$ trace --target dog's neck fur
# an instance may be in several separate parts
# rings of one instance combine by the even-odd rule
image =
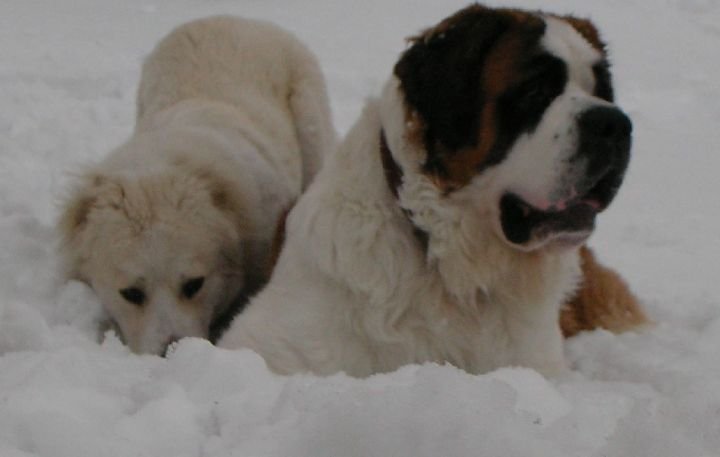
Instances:
[[[421,228],[415,221],[414,210],[409,209],[415,192],[402,189],[405,181],[403,171],[395,160],[387,142],[385,132],[381,125],[379,143],[380,161],[388,187],[406,218],[427,260],[437,268],[439,273],[445,277],[445,284],[460,303],[476,306],[491,299],[491,287],[486,284],[494,283],[497,277],[485,277],[481,274],[476,274],[471,278],[467,277],[467,273],[477,273],[475,256],[468,256],[469,243],[461,243],[457,250],[452,248],[448,239],[454,239],[458,236],[450,233],[456,230],[462,231],[463,216],[473,220],[473,225],[484,223],[471,215],[459,215],[455,220],[454,227],[446,227],[433,237],[433,253],[429,255],[430,230],[437,225],[430,219],[428,208],[417,208],[417,212],[426,216],[418,218],[426,228]],[[475,252],[479,258],[503,258],[487,251],[495,244],[480,240],[480,244],[486,247],[482,253]],[[455,268],[452,263],[462,259],[466,261],[462,268]],[[494,265],[498,272],[509,270],[501,265]],[[425,185],[421,176],[416,185]],[[444,212],[442,216],[444,223],[448,214]],[[412,182],[413,178],[407,178],[408,186]],[[446,199],[446,203],[451,204],[446,195],[441,197]],[[468,234],[476,239],[479,234]],[[525,283],[528,281],[517,278],[520,282]]]
[[[443,287],[458,306],[476,308],[495,300],[506,301],[536,302],[538,297],[554,297],[560,302],[575,286],[573,278],[568,284],[555,278],[576,277],[566,271],[576,269],[577,257],[576,251],[558,252],[526,253],[512,248],[497,238],[492,226],[492,218],[497,216],[486,210],[495,206],[490,202],[484,202],[477,211],[468,211],[467,201],[460,206],[457,202],[464,198],[463,194],[489,195],[485,188],[492,179],[492,171],[485,172],[486,177],[451,195],[445,195],[421,169],[425,155],[418,143],[411,141],[407,132],[416,128],[408,118],[397,81],[394,77],[387,84],[377,107],[380,118],[380,154],[386,178],[398,205],[402,208],[415,233],[423,233],[425,238],[426,260],[429,268],[434,268],[442,279]],[[484,264],[478,259],[493,259],[493,265]],[[391,167],[398,167],[394,172]]]
[[[403,172],[397,163],[394,159],[387,143],[384,130],[380,130],[379,146],[381,162],[388,187],[397,200],[399,197],[399,189],[402,183]],[[416,226],[412,220],[412,214],[409,210],[403,209],[404,213],[413,227],[413,232],[423,250],[427,252],[428,242],[428,233]]]

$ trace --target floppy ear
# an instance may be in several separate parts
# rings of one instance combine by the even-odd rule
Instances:
[[[97,197],[88,193],[80,191],[77,195],[72,196],[66,205],[61,215],[59,227],[64,240],[69,240],[86,225],[88,214]]]
[[[90,214],[100,195],[99,189],[106,184],[107,178],[99,174],[91,173],[80,178],[78,183],[65,203],[58,222],[58,229],[61,237],[60,242],[61,252],[67,273],[72,276],[77,275],[81,255],[80,250],[83,238]]]
[[[427,167],[432,167],[432,162],[439,155],[473,145],[476,141],[482,97],[481,88],[481,79],[483,64],[486,56],[497,40],[511,25],[512,17],[505,12],[489,9],[476,4],[462,10],[410,40],[411,45],[403,54],[394,69],[394,74],[399,78],[408,109],[411,113],[419,115],[423,129],[422,140],[428,153]]]
[[[250,212],[253,210],[242,193],[237,190],[238,185],[233,184],[233,178],[236,180],[244,179],[241,177],[235,177],[230,175],[221,166],[206,166],[198,164],[190,164],[191,174],[202,182],[209,195],[212,205],[224,214],[228,219],[232,221],[236,229],[240,230],[244,233],[252,233],[253,228],[250,221],[255,219]]]
[[[222,161],[214,162],[203,161],[192,155],[184,154],[173,159],[173,164],[176,168],[176,175],[196,180],[203,194],[207,194],[210,204],[222,214],[224,219],[231,223],[234,231],[239,231],[245,234],[253,233],[254,229],[251,222],[258,219],[251,211],[258,211],[248,202],[253,199],[245,196],[245,192],[252,192],[254,187],[245,185],[244,181],[249,177],[244,173],[238,175],[233,172],[234,168],[225,166]],[[192,192],[196,192],[197,186],[192,186]],[[187,188],[186,184],[182,184],[183,188]]]

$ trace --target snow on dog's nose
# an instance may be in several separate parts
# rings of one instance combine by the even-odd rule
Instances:
[[[148,303],[145,323],[145,332],[142,338],[143,343],[140,352],[151,353],[164,356],[171,344],[185,337],[207,337],[207,326],[196,316],[175,299],[169,290],[157,290],[152,301]]]
[[[172,345],[182,338],[175,335],[171,335],[166,341],[163,346],[162,351],[161,349],[160,355],[167,356],[169,350],[171,346]]]

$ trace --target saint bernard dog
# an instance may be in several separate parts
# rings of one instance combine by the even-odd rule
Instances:
[[[592,268],[595,260],[583,245],[593,231],[597,215],[609,206],[620,186],[630,157],[632,123],[615,103],[605,47],[591,21],[542,13],[470,5],[411,40],[378,99],[369,101],[361,117],[287,218],[285,243],[268,286],[255,297],[218,343],[225,348],[253,348],[278,373],[311,372],[325,375],[342,371],[357,377],[390,371],[408,363],[448,363],[477,374],[508,365],[528,366],[550,376],[566,371],[560,322],[561,306],[574,296],[581,280],[581,249]],[[575,327],[570,332],[583,328],[580,312],[566,315]]]

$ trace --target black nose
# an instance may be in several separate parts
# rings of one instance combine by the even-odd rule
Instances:
[[[581,134],[587,140],[601,142],[611,145],[621,146],[625,143],[629,142],[632,129],[632,123],[626,114],[614,107],[599,106],[589,109],[582,113],[578,121]]]
[[[613,168],[617,172],[624,171],[628,163],[631,143],[632,122],[622,111],[614,107],[598,106],[588,109],[578,117],[579,137],[578,149],[575,157],[587,160],[586,177],[589,183],[596,181]]]

